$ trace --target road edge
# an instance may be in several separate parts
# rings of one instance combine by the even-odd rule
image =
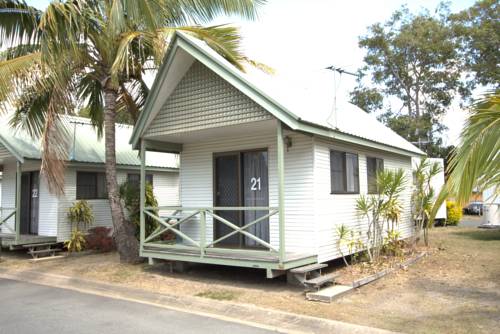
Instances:
[[[340,334],[347,333],[395,333],[386,330],[321,318],[268,309],[253,305],[214,300],[191,296],[178,296],[152,292],[139,289],[88,280],[80,278],[28,270],[16,271],[0,269],[0,278],[8,279],[76,291],[83,293],[96,295],[154,306],[240,324],[283,333],[336,333]]]

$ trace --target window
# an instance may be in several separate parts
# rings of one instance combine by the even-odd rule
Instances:
[[[107,199],[106,178],[104,173],[92,172],[77,172],[77,176],[76,199]]]
[[[131,173],[127,175],[127,182],[130,184],[128,185],[139,187],[140,185],[140,174],[136,173]],[[146,174],[146,182],[151,184],[152,186],[153,184],[153,175],[151,174]]]
[[[358,156],[359,155],[345,152],[333,151],[333,149],[330,153],[331,185],[331,194],[354,194],[359,193],[359,171]]]
[[[367,157],[367,175],[368,193],[370,194],[374,194],[378,192],[377,185],[377,173],[384,170],[384,163],[383,159],[370,157]]]

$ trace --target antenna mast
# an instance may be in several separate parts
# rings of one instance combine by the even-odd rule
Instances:
[[[332,113],[334,117],[334,123],[335,121],[334,127],[337,128],[337,87],[338,89],[336,82],[336,73],[339,73],[341,79],[341,75],[345,73],[345,74],[353,76],[358,77],[358,75],[352,72],[347,71],[339,67],[334,67],[332,64],[331,66],[324,68],[326,69],[334,72],[334,100]],[[327,118],[327,122],[329,123],[329,121]]]

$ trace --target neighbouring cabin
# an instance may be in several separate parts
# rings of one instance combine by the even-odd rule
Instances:
[[[70,155],[64,175],[64,194],[58,195],[51,193],[41,170],[41,161],[40,144],[23,132],[2,127],[0,135],[0,165],[3,171],[0,210],[0,238],[3,246],[25,246],[32,243],[61,242],[68,240],[71,232],[71,226],[67,218],[68,209],[78,200],[87,200],[93,209],[95,221],[91,227],[103,226],[112,227],[111,213],[107,197],[104,163],[104,142],[97,134],[88,119],[77,117],[64,116],[61,121],[69,139],[70,147]],[[179,204],[178,187],[179,178],[178,169],[178,156],[173,154],[157,153],[150,156],[146,166],[147,179],[153,186],[153,191],[160,205],[175,205]],[[130,125],[116,125],[117,169],[118,184],[122,184],[126,181],[139,184],[140,178],[140,160],[138,154],[128,143],[132,130]]]
[[[356,215],[355,205],[357,198],[373,189],[377,169],[403,169],[406,173],[408,186],[402,197],[403,213],[399,228],[404,238],[411,236],[413,230],[410,209],[412,170],[412,157],[424,155],[421,151],[359,108],[349,104],[333,108],[333,95],[327,91],[322,94],[287,91],[277,85],[267,75],[262,82],[239,71],[204,43],[179,32],[174,37],[154,83],[145,108],[132,135],[131,144],[141,150],[142,164],[152,152],[171,152],[180,154],[180,205],[175,207],[142,207],[141,236],[141,255],[151,260],[158,259],[250,267],[267,269],[268,278],[292,268],[331,260],[340,257],[337,245],[336,228],[342,223],[365,236],[367,223]],[[146,225],[153,221],[160,225],[153,233],[146,233]],[[158,214],[156,210],[173,210],[169,215]],[[166,240],[162,236],[166,232],[176,236]],[[145,185],[145,171],[140,176]]]

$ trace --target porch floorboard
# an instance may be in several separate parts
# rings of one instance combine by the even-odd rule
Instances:
[[[30,235],[24,234],[20,235],[17,241],[15,234],[7,233],[0,233],[1,246],[6,247],[23,246],[32,244],[45,243],[53,243],[57,242],[57,237],[53,236],[48,236]]]
[[[206,248],[203,256],[200,255],[200,251],[195,249],[171,248],[167,249],[157,246],[149,244],[144,246],[144,256],[169,260],[182,260],[184,257],[186,262],[194,262],[220,264],[225,264],[237,266],[252,267],[264,267],[280,269],[278,265],[279,261],[279,257],[277,253],[263,251],[259,252],[237,253],[231,252],[232,249],[227,249],[227,252],[224,252],[224,248],[214,248],[216,249]],[[286,252],[283,264],[287,269],[307,264],[315,263],[317,259],[316,255],[291,252]],[[219,260],[224,262],[218,262]]]

